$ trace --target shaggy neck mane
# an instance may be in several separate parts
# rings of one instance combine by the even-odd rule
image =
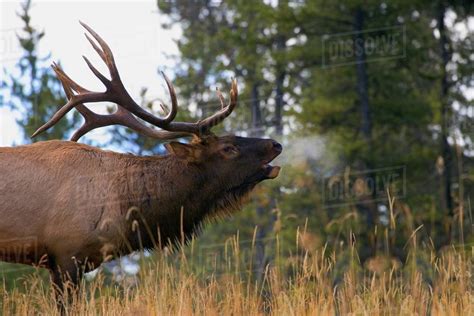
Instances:
[[[255,184],[243,184],[237,187],[231,188],[218,181],[216,176],[210,172],[203,172],[200,166],[189,164],[172,156],[166,156],[153,158],[153,165],[148,159],[144,159],[144,169],[149,170],[144,175],[152,173],[152,177],[144,176],[141,180],[146,198],[141,199],[139,205],[126,204],[127,208],[138,206],[145,218],[131,217],[141,223],[145,220],[148,227],[146,231],[159,232],[159,236],[152,238],[142,235],[129,241],[133,248],[152,248],[158,244],[158,247],[169,246],[173,247],[189,240],[201,231],[206,223],[216,221],[229,216],[242,208],[242,206]]]

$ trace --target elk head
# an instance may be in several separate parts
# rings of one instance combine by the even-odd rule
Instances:
[[[281,168],[268,165],[282,150],[282,146],[273,140],[267,139],[236,137],[232,135],[228,136],[218,137],[211,133],[211,128],[218,124],[231,114],[237,105],[238,91],[236,80],[233,80],[230,92],[230,100],[227,104],[221,92],[217,89],[217,95],[221,104],[221,109],[213,115],[194,123],[174,121],[177,113],[178,103],[174,87],[168,78],[163,74],[171,99],[171,110],[161,104],[166,116],[162,118],[157,117],[141,108],[130,96],[122,82],[111,50],[105,41],[85,23],[79,22],[89,32],[98,44],[85,34],[87,39],[107,66],[110,74],[109,80],[94,67],[87,58],[83,57],[89,68],[107,89],[103,92],[95,92],[87,90],[75,82],[54,62],[52,66],[66,93],[68,102],[56,112],[54,116],[34,133],[32,137],[50,128],[72,109],[76,108],[84,118],[85,122],[74,134],[70,140],[75,141],[93,129],[110,125],[123,125],[149,137],[161,140],[168,140],[193,136],[193,140],[189,143],[171,142],[165,145],[171,155],[192,167],[208,169],[206,174],[214,174],[213,180],[216,184],[218,191],[224,190],[230,198],[224,198],[230,201],[244,195],[262,180],[275,178]],[[114,114],[102,115],[96,114],[86,107],[83,103],[100,102],[104,101],[114,102],[117,106],[117,110]],[[142,121],[159,128],[158,130],[146,125]]]
[[[212,201],[214,211],[228,211],[238,209],[243,198],[260,182],[267,179],[272,179],[278,176],[280,167],[268,165],[272,160],[282,152],[282,146],[275,141],[268,139],[238,137],[233,135],[218,137],[210,135],[196,138],[189,144],[174,142],[166,144],[168,151],[178,159],[182,159],[189,165],[200,169],[201,173],[206,175],[205,183],[200,189],[214,192],[217,198]]]

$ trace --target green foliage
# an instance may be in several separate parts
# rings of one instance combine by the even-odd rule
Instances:
[[[387,240],[390,254],[406,260],[405,246],[415,228],[423,224],[422,237],[428,243],[431,237],[437,248],[446,240],[446,219],[441,201],[441,179],[438,172],[440,127],[442,120],[440,97],[440,83],[443,67],[440,61],[439,44],[433,24],[439,6],[422,1],[398,1],[394,2],[364,1],[329,2],[325,1],[295,2],[290,1],[258,2],[231,0],[219,2],[158,1],[158,6],[171,20],[170,24],[179,23],[183,31],[179,44],[181,59],[177,83],[183,97],[196,100],[201,108],[210,103],[209,85],[225,82],[230,72],[241,78],[239,82],[244,85],[237,119],[231,119],[239,127],[227,126],[234,130],[248,130],[255,119],[252,101],[257,97],[261,106],[262,126],[267,133],[272,133],[275,113],[275,88],[279,74],[284,73],[283,97],[285,101],[283,121],[295,136],[286,140],[285,152],[294,150],[293,144],[299,136],[312,135],[325,139],[322,159],[330,158],[332,163],[303,159],[287,162],[279,179],[271,183],[282,191],[273,212],[268,211],[258,218],[259,205],[271,204],[269,184],[256,193],[251,204],[229,221],[213,225],[200,240],[203,244],[218,243],[222,236],[229,236],[239,227],[241,240],[251,239],[256,225],[272,231],[269,236],[279,234],[283,243],[294,244],[294,230],[305,229],[315,236],[318,245],[323,246],[326,240],[331,248],[350,239],[350,232],[356,232],[360,253],[373,242],[377,251],[387,248],[383,240]],[[348,170],[352,174],[383,168],[393,168],[398,166],[404,167],[403,184],[407,189],[395,200],[392,210],[399,226],[388,230],[388,240],[382,235],[388,227],[379,208],[390,208],[387,196],[375,203],[377,233],[370,232],[376,228],[369,223],[366,215],[356,200],[347,200],[343,206],[328,208],[324,201],[325,181]],[[368,97],[371,128],[369,139],[362,132],[361,78],[353,55],[340,64],[328,63],[330,57],[327,44],[340,38],[351,40],[360,33],[379,46],[395,34],[399,51],[394,55],[370,55],[367,45],[364,65],[367,81],[365,88]],[[453,49],[460,57],[448,75],[458,80],[450,90],[451,101],[458,100],[464,110],[453,111],[452,117],[465,124],[454,121],[450,134],[462,127],[464,137],[468,137],[473,124],[464,123],[473,119],[465,115],[472,102],[466,99],[461,87],[472,84],[472,64],[467,61],[472,37],[460,40],[450,33]],[[465,22],[473,8],[465,3],[447,3],[456,15],[456,22]],[[358,11],[363,10],[364,17],[361,32],[354,29]],[[472,181],[465,177],[465,197],[472,196]],[[471,170],[472,154],[464,157],[464,172]],[[453,172],[453,188],[459,187],[459,179]],[[305,146],[322,146],[308,141]],[[459,193],[454,189],[453,197]]]
[[[30,136],[39,127],[52,117],[58,107],[66,103],[66,99],[62,95],[62,86],[52,70],[48,67],[43,66],[44,62],[49,60],[51,56],[40,57],[38,53],[38,46],[40,41],[45,35],[44,31],[40,31],[32,26],[30,13],[31,1],[29,0],[21,4],[21,12],[17,14],[23,22],[22,35],[18,35],[18,40],[23,51],[23,55],[20,59],[17,65],[18,73],[7,73],[6,79],[1,82],[1,88],[7,97],[4,98],[0,106],[5,105],[21,113],[22,117],[18,122],[24,133],[25,141],[31,141]],[[53,139],[62,139],[78,120],[78,116],[76,115],[66,120],[62,120],[56,124],[53,128],[35,138],[34,141]]]

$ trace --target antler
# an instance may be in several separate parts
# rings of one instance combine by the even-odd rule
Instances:
[[[68,102],[57,111],[50,120],[38,129],[32,136],[32,138],[52,127],[72,109],[76,108],[84,118],[85,122],[74,134],[70,140],[75,141],[93,129],[110,125],[123,125],[152,138],[163,139],[169,139],[194,135],[210,134],[210,129],[221,122],[232,113],[237,103],[238,93],[236,80],[233,78],[230,94],[230,102],[226,106],[224,98],[219,90],[216,90],[221,103],[221,110],[209,117],[195,123],[181,122],[174,122],[177,112],[178,104],[175,89],[170,81],[162,71],[171,99],[171,109],[164,118],[156,117],[139,106],[131,97],[125,88],[120,78],[111,49],[99,35],[84,23],[79,23],[94,37],[99,46],[85,33],[87,39],[108,67],[111,79],[107,78],[96,69],[84,55],[83,57],[88,66],[94,74],[105,86],[105,92],[95,92],[87,90],[72,80],[57,64],[53,63],[52,67],[63,86]],[[107,115],[102,115],[92,112],[83,103],[97,102],[108,101],[117,104],[117,112]],[[161,131],[151,128],[139,121],[136,117],[162,129]],[[166,109],[163,104],[161,108]]]

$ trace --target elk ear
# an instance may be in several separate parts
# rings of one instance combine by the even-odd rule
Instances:
[[[165,145],[166,150],[167,149],[170,154],[189,161],[198,161],[201,157],[201,155],[202,151],[198,148],[195,146],[178,142],[171,142],[166,144]]]

